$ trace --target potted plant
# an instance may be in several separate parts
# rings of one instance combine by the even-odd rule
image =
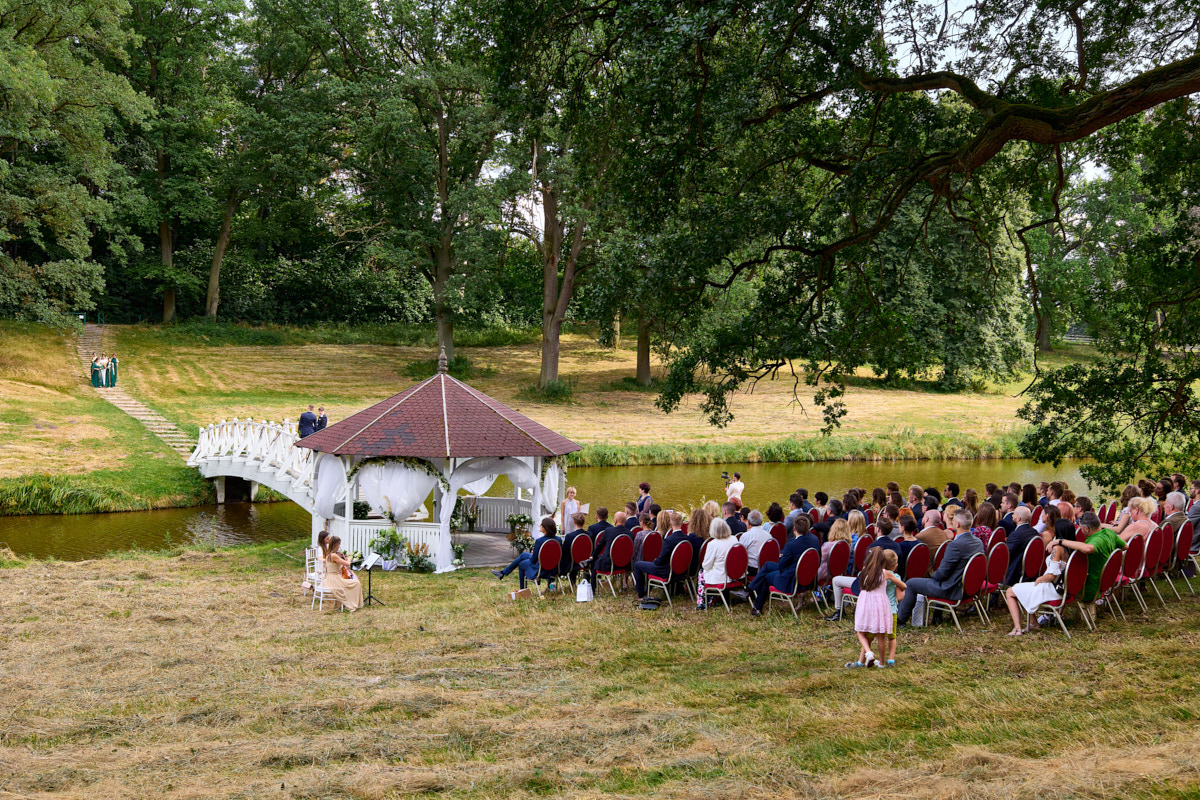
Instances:
[[[466,508],[464,516],[468,527],[468,532],[475,532],[478,519],[478,497],[474,497],[468,507]]]
[[[434,571],[435,565],[429,555],[428,545],[420,544],[415,546],[410,543],[406,547],[407,562],[407,566],[409,570],[415,573],[430,573]]]
[[[464,565],[464,557],[468,544],[464,542],[460,543],[453,543],[452,548],[454,555],[453,566],[460,567]]]
[[[510,526],[510,533],[507,538],[510,542],[516,539],[519,530],[523,530],[527,533],[533,522],[532,518],[528,515],[523,513],[514,513],[507,516],[507,521]]]
[[[406,549],[407,541],[405,537],[399,533],[396,528],[378,530],[376,537],[369,542],[369,547],[383,558],[382,566],[384,570],[395,570],[400,564],[399,559]]]

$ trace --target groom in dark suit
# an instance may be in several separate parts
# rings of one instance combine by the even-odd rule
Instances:
[[[314,405],[309,405],[307,410],[300,415],[298,426],[298,435],[302,438],[312,435],[316,430],[318,420],[314,412]]]
[[[315,427],[315,431],[320,431],[325,429],[328,423],[328,420],[323,407],[319,407],[318,412],[317,421]]]

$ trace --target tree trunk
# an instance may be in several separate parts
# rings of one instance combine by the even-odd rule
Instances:
[[[452,270],[452,226],[447,225],[441,237],[440,245],[432,255],[434,263],[432,289],[433,288],[435,316],[437,323],[438,345],[439,349],[444,348],[448,360],[452,361],[455,356],[453,337],[453,310],[445,295]]]
[[[439,350],[443,347],[448,361],[453,361],[454,357],[453,331],[454,323],[452,312],[449,308],[438,305],[435,310],[435,315],[437,323],[437,334]]]
[[[636,377],[637,383],[643,386],[650,386],[652,382],[650,367],[650,326],[648,320],[644,314],[639,317],[638,328],[637,361]]]
[[[621,342],[621,315],[619,309],[614,315],[612,333],[612,349],[619,349]]]
[[[206,316],[216,318],[219,302],[219,287],[222,262],[231,238],[232,217],[241,201],[235,193],[231,192],[226,202],[221,227],[216,245],[210,275],[206,303]]]
[[[1044,312],[1039,314],[1035,308],[1036,320],[1036,346],[1038,351],[1044,353],[1053,352],[1050,333],[1051,328],[1049,314]]]
[[[161,260],[168,273],[173,269],[173,251],[172,232],[169,222],[165,219],[161,219],[159,225]],[[174,322],[176,318],[176,291],[174,285],[169,285],[164,290],[162,323],[167,324]]]

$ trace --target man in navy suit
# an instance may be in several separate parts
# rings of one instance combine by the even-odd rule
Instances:
[[[611,554],[611,545],[619,535],[629,535],[626,512],[618,511],[614,517],[615,525],[609,525],[604,521],[607,527],[599,528],[600,521],[589,528],[589,532],[596,530],[593,541],[591,582],[594,594],[597,583],[597,571],[608,571],[612,569]],[[597,516],[608,509],[601,507],[597,512]]]
[[[594,543],[600,533],[613,526],[608,520],[608,516],[609,512],[607,507],[601,506],[596,511],[597,522],[588,527],[587,531]]]
[[[971,513],[964,508],[960,508],[951,516],[949,532],[950,537],[941,565],[930,578],[913,578],[907,581],[904,598],[898,609],[898,624],[908,624],[918,595],[955,601],[962,597],[962,576],[967,563],[972,556],[984,553],[984,545],[978,537],[969,533],[973,520]]]
[[[328,420],[323,407],[319,407],[318,410],[317,420],[315,428],[316,431],[324,430],[328,424]]]
[[[737,536],[747,531],[745,524],[738,512],[738,508],[731,502],[727,502],[722,505],[722,516],[729,527],[733,536]]]
[[[537,576],[539,567],[538,557],[542,548],[550,539],[562,544],[556,535],[557,527],[553,519],[547,518],[542,520],[541,527],[544,535],[536,539],[532,551],[521,554],[502,570],[493,570],[492,573],[501,580],[514,570],[517,570],[520,580],[520,587],[524,588],[526,579],[534,580]],[[554,574],[547,576],[553,579]]]
[[[1013,518],[1013,513],[1020,505],[1018,495],[1008,492],[1002,496],[1000,504],[1000,511],[1001,517],[999,525],[1005,532],[1006,536],[1011,534],[1016,527],[1016,523]]]
[[[675,546],[688,540],[687,536],[682,533],[683,515],[679,512],[671,512],[670,519],[671,530],[664,540],[662,550],[655,562],[643,561],[635,562],[633,571],[636,592],[639,600],[644,600],[647,595],[647,575],[653,575],[660,578],[667,578],[670,574],[670,561],[672,552]]]
[[[586,532],[583,527],[587,517],[582,512],[577,512],[571,516],[575,525],[574,529],[563,537],[563,549],[560,558],[560,566],[558,571],[559,575],[570,575],[572,582],[578,577],[579,566],[574,563],[571,550],[575,539]]]
[[[301,414],[298,423],[298,433],[301,439],[315,433],[318,421],[314,411],[314,405],[309,405],[307,410]]]
[[[769,596],[771,585],[782,591],[790,593],[794,590],[795,570],[800,557],[807,549],[820,547],[820,541],[816,535],[810,531],[811,521],[808,516],[800,516],[794,521],[793,536],[782,550],[779,562],[762,565],[749,587],[753,599],[752,616],[760,616],[762,608]]]
[[[1023,562],[1025,549],[1031,540],[1039,536],[1037,531],[1030,523],[1033,514],[1030,509],[1022,506],[1014,510],[1013,515],[1015,528],[1005,537],[1010,559],[1008,572],[1006,576],[1006,583],[1012,585],[1019,581],[1023,575],[1024,566]]]

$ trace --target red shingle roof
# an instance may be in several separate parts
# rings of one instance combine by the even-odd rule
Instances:
[[[426,381],[298,441],[295,445],[338,455],[419,457],[424,458],[503,456],[551,456],[581,450],[579,445],[448,375],[439,373]]]

